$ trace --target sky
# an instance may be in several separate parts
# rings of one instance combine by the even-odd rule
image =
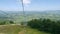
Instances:
[[[51,10],[60,10],[60,0],[23,0],[24,6],[24,10],[27,11],[38,11]],[[7,11],[22,11],[22,5],[21,0],[0,0],[0,10]]]

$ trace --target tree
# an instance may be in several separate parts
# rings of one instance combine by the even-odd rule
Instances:
[[[53,34],[60,34],[60,21],[53,21],[50,19],[36,19],[32,20],[28,22],[28,26],[32,27],[33,28],[37,29],[41,31],[49,32]]]
[[[14,24],[14,22],[13,21],[9,21],[10,24]]]

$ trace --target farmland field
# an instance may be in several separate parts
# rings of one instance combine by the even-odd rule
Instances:
[[[24,17],[23,12],[21,11],[6,11],[8,12],[4,11],[0,11],[0,21],[4,20],[2,21],[6,20],[4,21],[8,20],[12,20],[16,23],[17,23],[21,24],[19,23],[23,22],[24,18],[26,18],[26,21],[29,21],[33,19],[46,18],[53,20],[60,20],[60,10],[57,10],[53,11],[40,11],[42,12],[36,11],[25,11],[25,16],[27,17]],[[4,12],[6,13],[3,13]]]

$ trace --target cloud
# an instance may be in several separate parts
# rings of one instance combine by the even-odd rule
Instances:
[[[29,6],[30,3],[31,5],[31,0],[23,0],[24,7],[25,6]],[[18,3],[21,3],[23,1],[21,0],[17,0]]]
[[[27,5],[31,4],[31,0],[23,0],[23,4],[26,5]]]

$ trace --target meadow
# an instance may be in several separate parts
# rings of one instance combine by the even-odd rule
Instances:
[[[0,34],[24,34],[22,33],[31,34],[51,34],[49,33],[36,30],[38,29],[33,29],[29,27],[27,27],[25,28],[26,32],[24,32],[24,26],[19,25],[15,25],[11,24],[13,25],[9,24],[11,25],[0,25]]]

